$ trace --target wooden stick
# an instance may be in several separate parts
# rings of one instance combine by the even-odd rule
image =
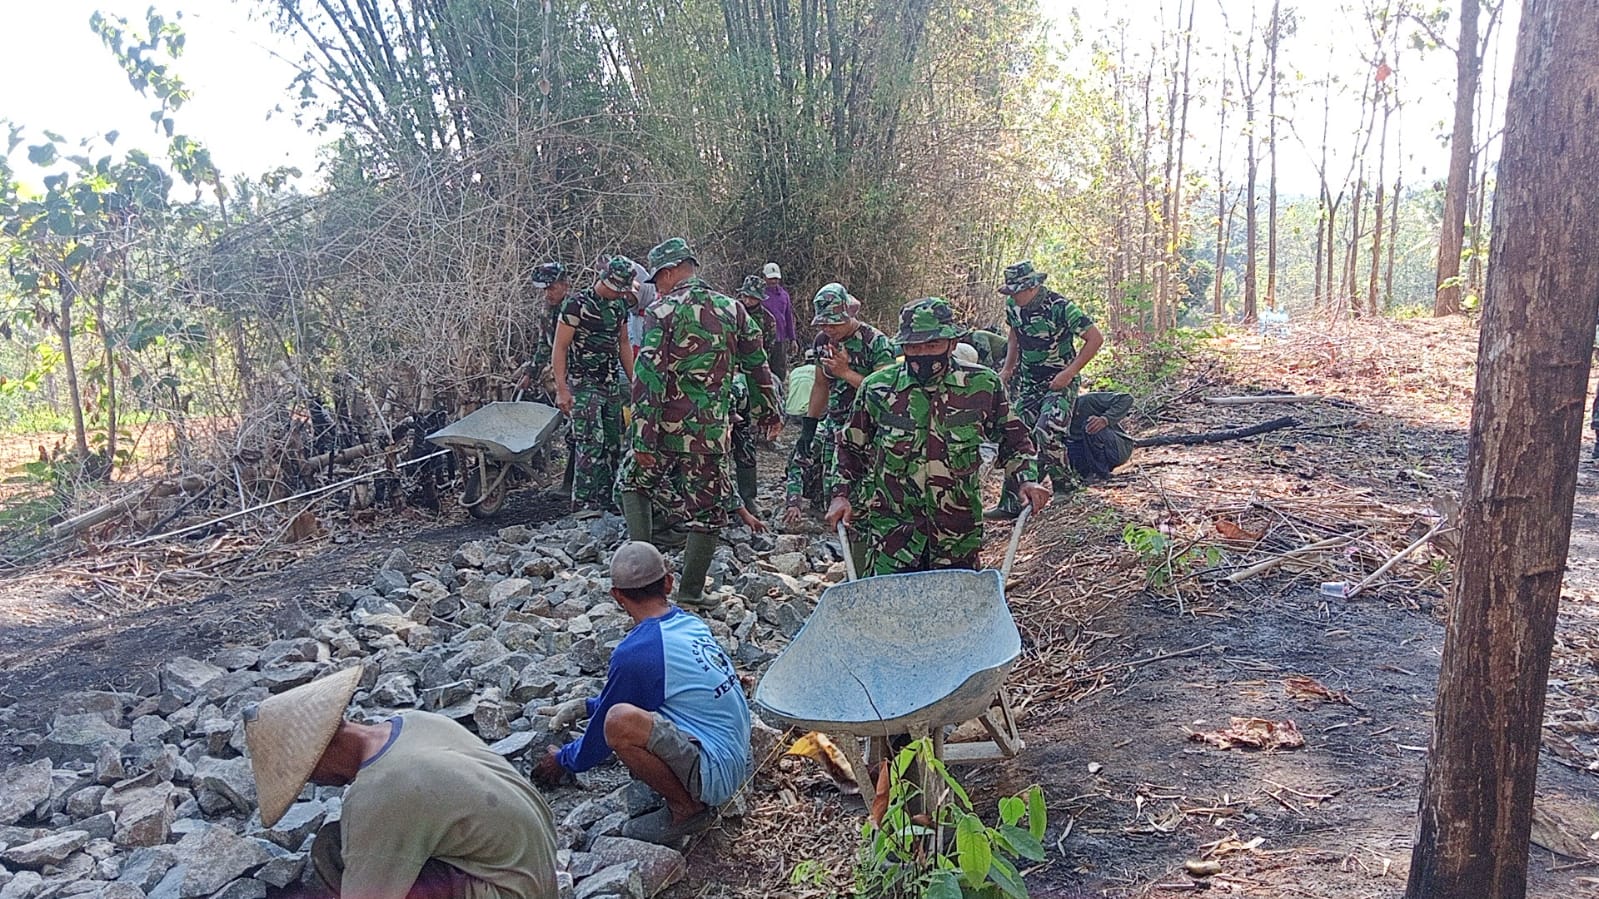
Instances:
[[[1168,435],[1151,437],[1137,438],[1133,440],[1135,447],[1147,447],[1171,445],[1197,445],[1245,438],[1299,425],[1298,420],[1290,416],[1284,416],[1261,423],[1243,427],[1193,434]]]
[[[1323,397],[1315,395],[1279,394],[1265,394],[1261,395],[1243,395],[1203,398],[1204,403],[1214,405],[1241,405],[1259,403],[1300,403],[1321,401]]]
[[[1345,544],[1354,539],[1354,535],[1340,534],[1286,552],[1282,554],[1265,560],[1228,576],[1225,580],[1230,584],[1236,584],[1255,576],[1271,570],[1292,559]]]
[[[1399,562],[1442,531],[1447,523],[1447,519],[1443,519],[1432,526],[1425,534],[1390,558],[1382,565],[1347,591],[1344,598],[1352,598]]]

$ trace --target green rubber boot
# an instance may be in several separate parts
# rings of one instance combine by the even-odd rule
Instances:
[[[752,467],[738,467],[735,472],[738,491],[744,508],[753,515],[758,515],[756,508],[757,484],[757,470]]]
[[[650,501],[646,495],[637,491],[623,491],[619,497],[628,529],[629,539],[635,541],[652,542],[653,534],[653,515]]]
[[[697,532],[691,532],[687,535],[684,549],[682,574],[674,599],[677,604],[704,608],[709,606],[703,595],[708,572],[717,542],[717,535]]]

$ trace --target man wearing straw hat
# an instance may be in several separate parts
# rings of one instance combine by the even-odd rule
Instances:
[[[375,726],[344,720],[344,713],[360,678],[360,667],[352,667],[262,701],[244,712],[246,743],[258,791],[262,823],[269,828],[284,815],[307,783],[345,787],[341,820],[322,826],[310,854],[318,878],[336,895],[356,899],[551,899],[556,896],[554,826],[550,810],[538,792],[503,758],[489,751],[482,741],[448,718],[424,712],[405,712]]]
[[[977,569],[982,541],[980,483],[981,445],[985,440],[999,444],[998,464],[1020,483],[1019,496],[1036,511],[1049,503],[1049,491],[1037,483],[1037,461],[1027,429],[1012,410],[998,376],[986,367],[951,361],[952,346],[963,335],[946,300],[934,297],[912,301],[902,309],[898,339],[906,358],[899,364],[865,377],[838,441],[836,458],[826,484],[833,499],[826,518],[829,525],[854,521],[867,554],[861,574],[875,575],[942,569]],[[858,515],[852,504],[852,486],[871,478],[875,485]]]
[[[672,578],[659,551],[648,542],[624,542],[611,560],[612,597],[636,624],[612,652],[606,683],[599,697],[575,700],[546,709],[558,727],[587,716],[590,722],[583,736],[561,748],[551,747],[532,774],[540,783],[557,783],[569,772],[584,772],[615,754],[632,774],[664,797],[666,808],[627,821],[622,830],[624,836],[667,845],[711,825],[715,806],[727,802],[749,777],[751,717],[735,667],[701,619],[671,604]]]

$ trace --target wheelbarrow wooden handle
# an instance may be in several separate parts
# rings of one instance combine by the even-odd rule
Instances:
[[[844,521],[840,520],[837,524],[837,533],[840,540],[841,550],[846,568],[847,577],[849,581],[855,581],[858,576],[852,554],[850,543],[848,539]]]
[[[1008,581],[1019,543],[1020,537],[1032,511],[1031,505],[1024,505],[1015,521],[1004,559],[1002,570],[1002,584]]]

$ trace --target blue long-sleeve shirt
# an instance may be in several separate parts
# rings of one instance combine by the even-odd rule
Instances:
[[[734,666],[701,619],[674,606],[667,614],[640,622],[617,646],[611,656],[606,684],[600,696],[587,701],[590,724],[583,737],[562,747],[557,758],[565,769],[580,773],[606,760],[613,752],[605,740],[603,723],[610,708],[621,702],[658,713],[701,743],[701,800],[712,806],[728,801],[749,775],[751,717]]]

